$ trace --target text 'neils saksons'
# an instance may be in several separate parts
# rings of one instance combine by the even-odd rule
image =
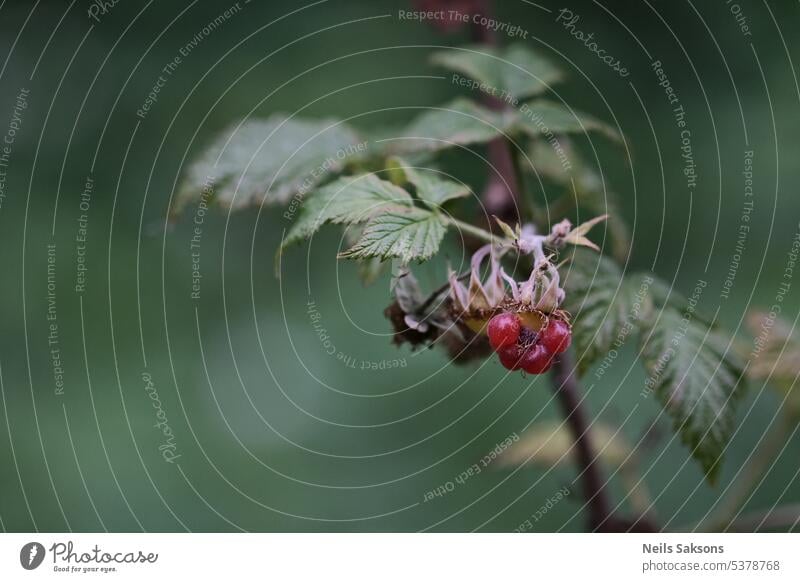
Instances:
[[[691,553],[696,554],[711,553],[724,554],[724,547],[720,545],[672,544],[662,543],[658,544],[643,544],[642,549],[643,553],[657,553],[661,554],[668,553],[687,554]]]

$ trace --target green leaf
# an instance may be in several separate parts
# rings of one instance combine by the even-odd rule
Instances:
[[[480,89],[500,99],[507,100],[508,95],[518,100],[540,94],[562,79],[561,71],[547,58],[521,43],[517,43],[505,48],[496,48],[483,45],[475,45],[436,52],[432,55],[432,63],[463,74],[486,86]]]
[[[557,185],[567,188],[571,187],[571,181],[579,182],[584,176],[584,163],[578,164],[579,154],[572,146],[569,139],[565,137],[559,139],[558,150],[544,139],[531,139],[528,153],[532,166],[526,166],[526,168],[552,181]],[[590,188],[602,187],[598,177],[597,183],[592,183]],[[597,175],[591,173],[593,177]]]
[[[413,260],[423,261],[429,259],[437,252],[446,231],[446,225],[438,213],[418,208],[395,208],[379,214],[368,223],[360,240],[348,250],[339,254],[340,258],[357,259],[366,259],[377,257],[383,259],[398,258],[407,263]]]
[[[357,273],[361,281],[363,286],[367,287],[375,283],[391,263],[377,258],[373,258],[357,262]],[[353,224],[345,229],[344,236],[348,246],[350,246],[359,240],[363,233],[365,225],[361,224]]]
[[[586,251],[576,251],[573,261],[569,264],[565,283],[566,297],[564,308],[573,314],[573,341],[579,358],[578,365],[579,371],[582,375],[597,361],[607,355],[611,349],[620,349],[638,331],[642,318],[647,316],[653,309],[653,303],[648,290],[653,279],[644,274],[624,277],[618,266],[609,258]]]
[[[678,291],[670,284],[658,278],[654,278],[649,290],[655,304],[659,309],[668,307],[676,311],[683,311],[692,307],[691,302],[682,293]],[[694,311],[694,318],[709,327],[713,326],[713,321],[708,315],[700,311]],[[694,292],[699,294],[702,290],[697,289]]]
[[[284,247],[311,236],[325,223],[343,224],[355,224],[365,222],[375,214],[398,206],[411,208],[413,200],[405,190],[386,181],[380,179],[373,174],[362,174],[354,176],[342,177],[312,192],[305,201],[297,221],[288,234],[283,244]]]
[[[398,157],[392,157],[387,163],[390,174],[397,172],[402,174],[401,182],[412,184],[415,188],[417,197],[433,208],[438,208],[448,201],[454,199],[469,196],[472,192],[467,185],[444,178],[441,173],[433,169],[413,165]]]
[[[544,137],[549,140],[553,134],[576,133],[580,134],[590,131],[597,131],[614,140],[620,140],[619,133],[607,124],[587,114],[571,110],[565,106],[548,101],[537,100],[532,102],[523,104],[516,112],[516,119],[514,127],[534,137]]]
[[[512,229],[512,227],[502,220],[496,216],[492,216],[504,234],[508,239],[517,242],[521,234],[521,229],[518,223],[516,226],[516,229]]]
[[[421,172],[414,170],[408,173],[409,180],[416,188],[416,193],[418,197],[431,207],[438,208],[446,202],[453,199],[466,197],[471,194],[470,188],[464,184],[441,178],[430,172]]]
[[[597,245],[587,238],[588,234],[594,226],[608,219],[608,215],[602,215],[589,220],[576,227],[564,238],[564,242],[577,246],[582,246],[590,248],[599,253],[601,249]]]
[[[508,112],[498,113],[476,104],[467,99],[459,98],[445,105],[429,108],[400,133],[400,138],[393,142],[394,149],[400,153],[430,150],[440,150],[456,146],[488,142],[505,133],[514,121],[514,115]]]
[[[295,194],[307,192],[331,174],[341,171],[347,161],[362,156],[366,147],[353,129],[333,119],[313,120],[292,119],[277,113],[266,120],[250,120],[230,126],[189,168],[177,195],[175,211],[179,211],[193,200],[200,199],[207,182],[213,181],[215,199],[223,206],[237,208],[264,203],[285,203]]]
[[[691,448],[691,453],[700,463],[712,485],[720,471],[722,454],[735,428],[735,407],[743,391],[743,365],[726,337],[692,316],[690,311],[683,312],[667,307],[651,315],[651,330],[642,333],[642,352],[648,376],[645,389],[654,391],[673,420],[674,428],[681,436],[682,441]]]
[[[566,133],[582,133],[588,131],[599,131],[614,139],[619,139],[619,134],[608,125],[588,115],[572,111],[563,106],[547,101],[537,101],[522,104],[519,108],[494,111],[463,98],[459,98],[450,103],[436,108],[431,108],[417,118],[393,139],[388,149],[400,154],[405,154],[423,151],[436,151],[460,145],[468,145],[488,142],[511,133],[521,132],[531,136],[551,139],[554,135]]]
[[[728,339],[695,312],[695,304],[673,294],[667,297],[665,283],[645,274],[623,276],[619,268],[607,258],[582,251],[576,253],[567,275],[565,308],[574,314],[573,337],[580,358],[579,367],[582,373],[593,362],[622,347],[632,335],[638,333],[643,362],[648,375],[645,390],[657,394],[684,442],[691,447],[692,454],[701,464],[712,484],[719,470],[722,453],[733,431],[735,406],[742,391],[743,364]]]

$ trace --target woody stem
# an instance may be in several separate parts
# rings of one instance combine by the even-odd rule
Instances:
[[[579,386],[575,374],[575,369],[571,352],[566,352],[554,363],[553,386],[565,420],[574,439],[575,455],[584,497],[588,507],[589,529],[594,530],[603,528],[611,514],[611,504],[596,454],[592,444],[589,423],[582,405]]]
[[[627,531],[629,523],[615,518],[611,515],[611,503],[591,440],[590,430],[580,394],[580,388],[574,373],[575,368],[571,354],[567,351],[554,366],[553,385],[566,422],[574,439],[580,479],[589,514],[589,526],[591,530],[614,531]],[[491,177],[484,195],[484,204],[490,213],[503,217],[515,214],[521,186],[520,173],[515,165],[514,154],[510,143],[505,138],[499,138],[489,143],[489,159],[497,173],[494,188]],[[472,26],[472,36],[474,41],[490,45],[496,45],[496,37],[482,26]],[[507,104],[487,96],[484,100],[487,106],[497,109],[506,108]],[[481,8],[485,14],[491,14],[493,0],[480,0]],[[498,197],[498,190],[506,195]]]

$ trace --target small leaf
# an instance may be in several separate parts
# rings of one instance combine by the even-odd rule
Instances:
[[[608,219],[608,215],[604,215],[602,216],[596,217],[576,227],[566,236],[564,240],[566,243],[578,246],[585,246],[599,252],[600,248],[586,237],[589,232],[595,225]]]
[[[446,149],[454,146],[488,142],[505,133],[514,121],[514,115],[507,113],[497,113],[466,99],[459,98],[448,104],[427,110],[409,125],[401,134],[402,138],[393,143],[395,148],[399,153]]]
[[[391,183],[397,186],[402,187],[408,183],[408,181],[405,170],[408,165],[403,159],[396,156],[391,156],[386,160],[385,167],[385,175]]]
[[[721,466],[722,454],[735,428],[735,409],[743,391],[743,364],[735,353],[727,338],[689,314],[668,307],[651,315],[650,330],[642,333],[642,352],[646,369],[649,375],[645,385],[654,391],[673,420],[675,429],[681,436],[683,442],[691,448],[691,454],[701,465],[709,482],[714,483]]]
[[[276,114],[266,120],[249,120],[230,126],[189,168],[176,198],[175,212],[179,212],[190,201],[200,199],[206,183],[213,183],[216,202],[227,207],[237,208],[264,203],[284,203],[299,192],[307,192],[329,175],[341,171],[347,160],[359,157],[365,148],[359,136],[346,125],[333,119],[317,120],[303,120]]]
[[[379,257],[383,259],[398,258],[407,263],[413,260],[425,261],[437,252],[447,228],[438,213],[418,208],[402,208],[398,207],[379,214],[368,223],[360,240],[353,247],[339,254],[340,258],[360,259]]]
[[[612,139],[619,141],[620,137],[617,131],[608,125],[587,114],[578,112],[556,103],[541,100],[523,104],[516,113],[514,127],[534,137],[544,137],[550,140],[551,134],[576,133],[580,134],[590,131],[597,131]]]
[[[649,289],[654,279],[645,274],[625,276],[613,261],[605,257],[584,251],[576,251],[574,258],[568,267],[565,283],[566,297],[564,308],[573,314],[573,339],[578,357],[578,369],[582,375],[597,361],[605,356],[613,349],[621,349],[639,329],[642,319],[648,316],[654,307]]]
[[[411,207],[413,203],[411,196],[404,190],[371,174],[363,174],[355,176],[342,177],[311,193],[304,202],[299,218],[283,242],[284,247],[311,236],[325,223],[342,224],[354,224],[364,222],[377,213],[399,206]]]
[[[429,206],[433,208],[439,208],[446,202],[453,199],[466,197],[471,194],[470,188],[464,184],[441,178],[429,172],[425,173],[415,170],[409,173],[409,180],[416,188],[416,195]]]
[[[506,48],[496,48],[483,45],[473,45],[461,48],[454,48],[433,53],[431,61],[435,64],[463,74],[485,85],[480,90],[506,101],[509,96],[518,100],[542,93],[563,78],[560,70],[546,57],[518,42]]]
[[[417,197],[433,208],[441,207],[448,200],[469,196],[471,192],[470,188],[464,184],[453,181],[443,177],[441,173],[432,169],[417,167],[398,157],[394,157],[387,161],[387,167],[397,180],[401,177],[398,173],[402,172],[403,183],[409,183],[415,187]]]
[[[544,139],[531,139],[528,154],[533,166],[525,166],[563,187],[569,187],[573,178],[577,181],[582,172],[575,169],[577,153],[570,143],[569,139],[565,137],[558,144],[558,149]]]
[[[506,237],[511,240],[515,241],[519,238],[520,232],[519,233],[520,228],[517,224],[517,230],[512,229],[509,225],[496,216],[492,216]]]

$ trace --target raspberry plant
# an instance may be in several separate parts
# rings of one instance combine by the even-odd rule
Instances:
[[[649,274],[627,274],[619,264],[629,251],[627,228],[597,172],[583,160],[569,136],[590,133],[619,142],[619,133],[608,124],[546,97],[550,86],[567,78],[554,61],[520,42],[501,47],[485,31],[472,30],[477,44],[432,52],[431,63],[462,75],[509,98],[499,99],[477,91],[422,112],[405,127],[378,141],[342,121],[276,114],[265,120],[246,119],[233,125],[190,166],[176,199],[176,212],[197,201],[211,177],[216,204],[236,210],[263,205],[279,207],[294,222],[278,252],[278,260],[326,225],[345,227],[350,246],[338,253],[338,259],[359,262],[365,282],[373,282],[391,261],[398,263],[391,282],[395,301],[385,310],[398,344],[443,346],[457,363],[489,357],[494,350],[502,366],[515,373],[540,374],[553,370],[553,384],[574,442],[591,529],[609,531],[648,530],[657,528],[646,514],[623,518],[613,513],[576,379],[610,351],[624,325],[627,337],[637,337],[649,384],[688,449],[713,485],[734,426],[735,409],[744,388],[742,362],[725,333],[693,311],[689,301]],[[474,190],[442,170],[441,155],[464,147],[486,151],[488,176],[480,198],[489,220],[477,218],[466,203]],[[413,273],[414,265],[438,255],[447,236],[461,242],[472,257],[470,271],[442,273],[442,287],[425,294]],[[544,177],[561,192],[559,197],[549,193],[546,212],[529,183]],[[565,216],[574,215],[575,209],[596,215],[577,227]],[[439,24],[445,32],[459,27],[457,21]],[[459,9],[469,10],[473,2],[459,2]],[[547,219],[557,213],[561,221],[550,225]],[[588,236],[604,241],[601,249]]]

